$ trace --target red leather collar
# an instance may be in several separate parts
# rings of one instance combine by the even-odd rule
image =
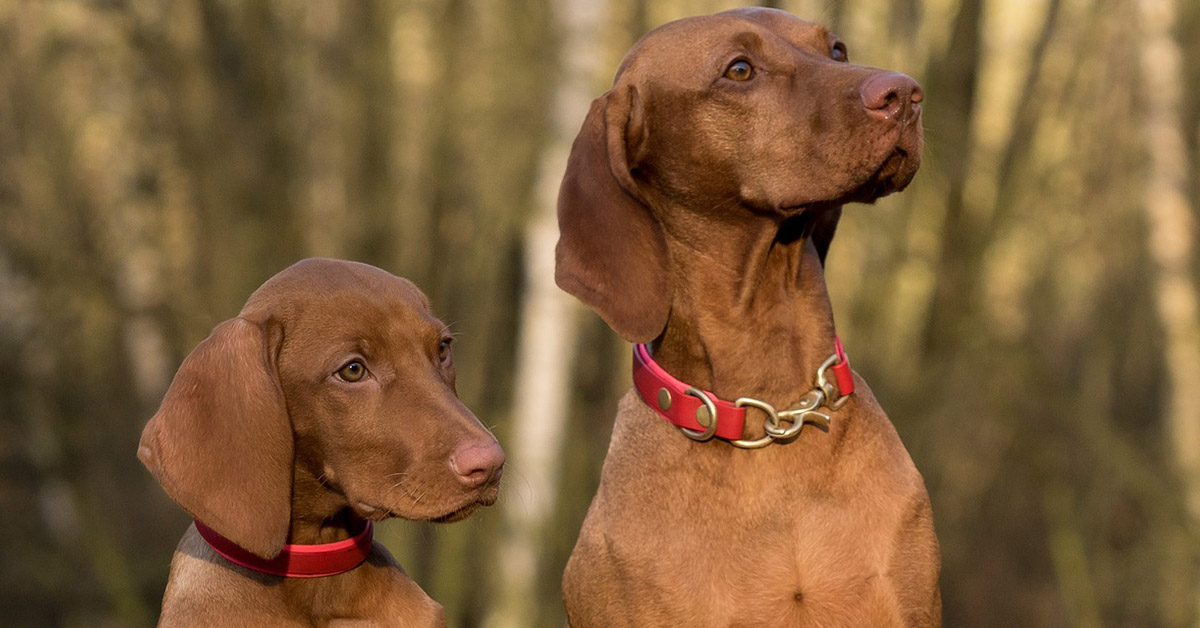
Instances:
[[[331,576],[347,572],[357,567],[365,561],[372,548],[373,528],[371,521],[366,521],[363,530],[346,540],[324,544],[305,545],[301,544],[286,544],[276,558],[264,559],[239,546],[197,520],[194,525],[206,542],[219,554],[237,565],[259,572],[277,576],[301,578],[311,578]]]
[[[707,405],[701,395],[705,396],[717,410],[717,425],[714,436],[732,441],[744,438],[746,406],[718,398],[714,393],[697,389],[673,377],[654,361],[645,344],[635,344],[633,354],[633,375],[634,385],[643,401],[669,422],[679,427],[696,432],[703,432],[708,428],[699,422],[697,414],[701,407]],[[835,352],[837,359],[830,368],[833,372],[840,401],[854,392],[854,381],[850,366],[840,339],[835,336]]]

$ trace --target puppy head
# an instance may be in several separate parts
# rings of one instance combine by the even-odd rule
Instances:
[[[431,315],[427,300],[411,282],[363,264],[318,259],[301,261],[272,278],[251,296],[239,317],[223,323],[185,359],[160,408],[143,433],[139,456],[171,497],[200,520],[243,547],[267,558],[278,553],[287,536],[294,508],[305,508],[313,497],[293,494],[292,476],[304,473],[318,479],[326,494],[320,500],[354,508],[360,515],[376,519],[395,515],[416,519],[454,520],[495,501],[503,455],[494,438],[455,396],[451,340],[443,324]]]

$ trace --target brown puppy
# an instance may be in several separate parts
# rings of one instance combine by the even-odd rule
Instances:
[[[873,200],[908,185],[918,166],[922,141],[919,86],[909,76],[848,64],[845,45],[823,28],[776,10],[754,8],[674,21],[645,36],[624,59],[611,90],[594,101],[572,151],[559,197],[558,284],[591,306],[626,340],[647,343],[660,368],[695,390],[649,384],[646,393],[630,392],[621,402],[600,483],[563,579],[569,621],[574,628],[754,626],[887,627],[940,625],[939,553],[924,483],[890,423],[868,389],[835,354],[834,323],[823,275],[823,260],[844,202]],[[744,431],[722,437],[709,434],[713,396],[743,405]],[[681,414],[692,438],[660,415],[692,403]],[[846,379],[833,386],[836,370]]]
[[[366,264],[309,258],[272,277],[251,296],[238,317],[221,323],[183,362],[161,406],[144,431],[137,454],[171,497],[233,547],[220,555],[193,525],[184,535],[173,558],[160,621],[161,626],[283,626],[372,625],[445,626],[442,609],[411,581],[383,546],[369,541],[368,522],[392,516],[443,521],[457,520],[496,500],[504,456],[493,436],[456,397],[450,333],[430,312],[427,299],[412,283]],[[300,546],[335,543],[356,536],[363,542],[343,573],[321,577],[283,577],[234,564],[226,555],[255,564]]]

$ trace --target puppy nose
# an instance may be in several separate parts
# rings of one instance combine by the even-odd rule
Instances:
[[[450,458],[450,465],[461,484],[469,488],[474,488],[499,479],[505,459],[505,455],[499,444],[493,440],[481,442],[477,441],[469,443],[459,448]]]
[[[871,115],[904,123],[920,114],[920,104],[923,100],[923,93],[919,84],[909,76],[894,72],[874,74],[860,85],[860,95],[862,103]]]

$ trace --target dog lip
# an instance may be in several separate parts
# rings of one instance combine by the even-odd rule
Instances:
[[[775,211],[786,218],[806,211],[852,202],[870,202],[904,189],[916,173],[909,151],[904,146],[896,145],[878,163],[877,167],[856,184],[844,189],[840,194],[834,194],[827,198],[812,198],[790,199],[775,206]]]
[[[380,521],[384,519],[397,516],[395,512],[389,509],[383,507],[371,505],[365,502],[360,501],[353,504],[353,509],[362,517],[375,521]]]
[[[780,203],[774,207],[775,213],[781,214],[786,217],[789,217],[830,203],[830,200],[811,198],[805,199],[794,199]]]
[[[487,485],[481,489],[476,499],[476,503],[485,506],[489,506],[493,504],[498,500],[499,490],[499,482],[497,481]]]
[[[785,217],[791,217],[804,212],[821,210],[838,204],[838,199],[830,199],[822,200],[814,199],[801,202],[792,202],[784,204],[780,204],[777,209],[777,212]]]
[[[464,519],[474,512],[481,504],[473,501],[462,507],[440,516],[429,519],[432,523],[453,523]]]
[[[498,482],[493,482],[483,486],[471,495],[467,501],[461,505],[440,516],[430,518],[429,520],[436,523],[450,523],[464,519],[480,507],[490,506],[498,500],[499,488]]]
[[[449,508],[441,514],[436,515],[408,513],[400,512],[387,507],[374,505],[364,501],[355,501],[352,506],[353,510],[363,518],[378,522],[388,518],[398,517],[410,520],[425,520],[437,523],[447,523],[454,522],[464,519],[471,514],[479,507],[492,505],[498,500],[499,488],[499,482],[495,481],[484,485],[470,494],[466,500],[455,506]]]
[[[896,146],[883,160],[873,174],[858,188],[847,195],[847,200],[852,201],[870,203],[878,199],[904,189],[912,180],[916,173],[917,167],[908,150],[902,146]]]

